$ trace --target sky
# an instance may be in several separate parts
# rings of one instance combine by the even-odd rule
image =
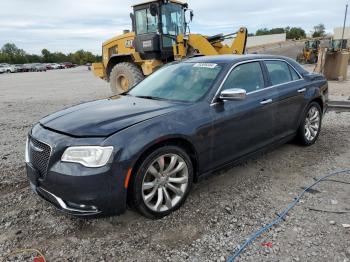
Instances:
[[[52,52],[59,51],[66,53],[82,49],[90,51],[100,55],[102,42],[114,36],[121,34],[123,29],[131,29],[131,23],[129,14],[132,10],[131,6],[144,0],[29,0],[0,0],[0,47],[8,42],[14,43],[20,48],[29,53],[39,54],[44,47]],[[267,27],[267,28],[291,26],[302,27],[309,33],[315,24],[324,23],[328,32],[332,33],[334,27],[338,27],[343,25],[346,0],[272,0],[268,1],[252,0],[237,1],[233,0],[188,0],[189,8],[194,9],[194,18],[190,26],[192,32],[209,35],[213,34],[234,32],[241,26],[247,27],[249,32],[255,33],[257,29]],[[350,27],[350,16],[347,23]]]

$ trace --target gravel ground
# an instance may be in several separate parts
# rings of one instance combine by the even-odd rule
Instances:
[[[350,113],[329,112],[324,118],[323,129],[317,143],[307,149],[290,143],[229,169],[213,175],[195,185],[188,199],[183,207],[169,216],[157,221],[147,219],[132,211],[127,211],[124,215],[100,219],[79,219],[62,214],[31,192],[26,179],[23,162],[25,136],[31,124],[46,115],[67,106],[110,95],[107,84],[96,78],[84,67],[41,73],[31,73],[0,75],[0,257],[15,250],[25,248],[37,248],[44,253],[48,261],[225,261],[235,248],[251,234],[276,217],[275,213],[285,208],[304,187],[312,183],[314,177],[319,177],[332,171],[350,167]],[[350,188],[349,184],[325,182],[318,185],[313,192],[307,194],[300,204],[291,211],[285,222],[273,228],[257,240],[240,256],[239,261],[350,261],[350,228],[344,228],[341,224],[350,224]],[[346,95],[350,95],[350,83],[340,83]],[[350,182],[350,175],[341,175],[334,179]],[[271,247],[262,246],[263,242],[271,242]],[[320,212],[315,209],[346,213]],[[334,85],[330,83],[332,93]]]

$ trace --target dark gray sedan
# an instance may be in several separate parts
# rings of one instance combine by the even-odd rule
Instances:
[[[155,218],[163,217],[181,206],[189,193],[192,183],[197,181],[200,176],[231,165],[267,149],[295,138],[301,144],[307,146],[314,144],[320,134],[322,117],[327,108],[328,84],[323,76],[305,71],[298,63],[288,58],[276,56],[252,55],[240,56],[217,56],[199,57],[166,65],[122,95],[78,105],[53,114],[42,119],[29,133],[26,149],[27,174],[34,191],[62,211],[81,216],[104,214],[119,214],[125,211],[127,203],[145,216]]]

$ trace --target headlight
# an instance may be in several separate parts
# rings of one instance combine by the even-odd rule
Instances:
[[[113,151],[113,146],[104,147],[96,146],[73,146],[75,147],[70,147],[66,149],[61,158],[61,161],[66,162],[70,162],[79,163],[87,167],[100,167],[106,165]]]

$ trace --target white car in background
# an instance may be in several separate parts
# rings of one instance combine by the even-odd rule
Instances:
[[[51,65],[53,68],[54,69],[63,69],[64,67],[60,64],[55,63],[51,63]]]
[[[2,64],[1,66],[0,64],[0,69],[1,67],[0,72],[3,73],[15,73],[17,71],[15,67],[15,66],[7,64]],[[4,72],[1,72],[2,71]]]

